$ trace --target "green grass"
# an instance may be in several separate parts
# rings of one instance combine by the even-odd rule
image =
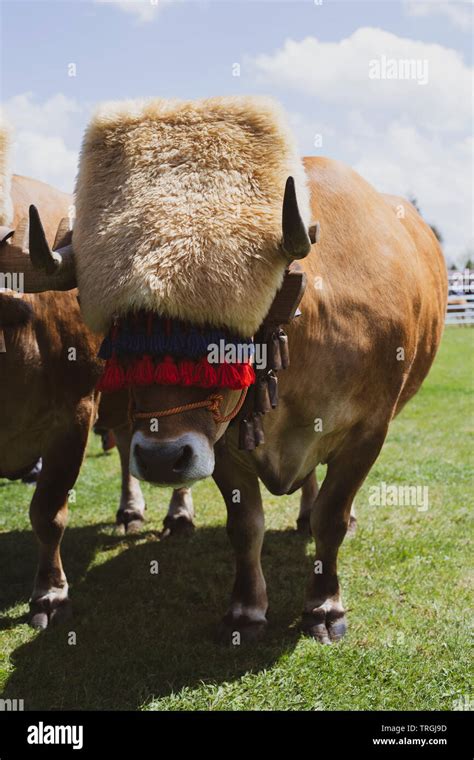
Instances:
[[[92,440],[77,487],[77,503],[72,506],[62,553],[70,583],[75,615],[70,622],[39,634],[24,622],[36,561],[35,542],[28,523],[29,486],[0,481],[0,608],[4,616],[0,628],[0,684],[6,697],[25,699],[25,709],[95,709],[212,710],[295,709],[299,710],[452,709],[454,698],[473,696],[469,676],[469,608],[468,549],[472,483],[470,453],[473,330],[455,328],[447,329],[436,364],[422,390],[394,423],[384,448],[357,500],[359,526],[357,535],[344,543],[340,556],[340,576],[350,627],[344,642],[326,648],[301,635],[297,628],[306,579],[311,567],[311,545],[293,532],[299,496],[275,497],[265,493],[267,529],[262,562],[269,587],[271,624],[265,641],[232,648],[215,643],[215,626],[225,609],[232,580],[232,555],[225,532],[225,507],[211,480],[194,488],[198,529],[192,538],[157,539],[170,492],[145,488],[149,514],[145,532],[136,538],[115,537],[112,524],[119,497],[118,455],[101,456],[97,440]],[[382,481],[389,484],[428,485],[430,504],[426,513],[411,507],[369,506],[369,487]],[[159,560],[159,576],[149,573],[151,560]],[[76,632],[76,645],[68,644],[69,631]]]

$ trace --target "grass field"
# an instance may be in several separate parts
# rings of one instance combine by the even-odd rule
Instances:
[[[340,575],[350,628],[343,643],[324,647],[301,635],[297,627],[311,561],[312,545],[294,532],[299,496],[274,497],[265,492],[267,530],[262,559],[270,596],[270,625],[265,641],[231,648],[215,643],[215,626],[225,609],[231,586],[233,562],[225,531],[225,507],[212,480],[193,489],[198,528],[192,537],[157,538],[170,492],[144,487],[148,505],[146,531],[132,538],[115,536],[112,523],[119,499],[118,452],[104,456],[93,438],[77,487],[77,503],[72,506],[62,550],[71,589],[75,616],[64,625],[39,633],[28,628],[25,617],[35,569],[36,550],[27,515],[31,487],[0,480],[0,684],[4,697],[24,699],[26,709],[267,710],[453,709],[454,700],[473,698],[469,675],[469,601],[468,552],[473,493],[470,439],[472,426],[473,329],[448,328],[436,363],[422,390],[395,422],[381,455],[357,499],[358,535],[345,541],[340,556]],[[429,508],[422,512],[415,506],[370,506],[369,488],[383,481],[387,484],[429,486]],[[159,575],[149,573],[152,560],[159,561]],[[76,633],[76,645],[69,643],[71,630]]]

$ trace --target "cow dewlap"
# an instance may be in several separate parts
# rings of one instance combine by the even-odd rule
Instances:
[[[282,202],[286,178],[294,176],[300,210],[305,223],[310,224],[309,197],[304,169],[282,111],[271,99],[252,97],[225,97],[194,101],[154,100],[104,104],[95,115],[84,136],[76,192],[76,220],[73,238],[82,311],[87,325],[98,333],[107,330],[114,315],[141,309],[152,310],[173,318],[230,329],[243,336],[251,336],[262,322],[282,279],[285,262],[280,250]]]

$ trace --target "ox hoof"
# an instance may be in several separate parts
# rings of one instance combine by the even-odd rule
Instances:
[[[326,644],[334,643],[342,639],[347,630],[347,622],[345,612],[340,605],[334,605],[330,601],[313,609],[312,612],[304,612],[302,618],[302,628],[305,633],[321,643]]]
[[[348,527],[347,529],[346,536],[351,537],[355,535],[357,531],[357,519],[352,515],[351,514],[349,521]]]
[[[252,620],[249,616],[245,615],[236,616],[229,612],[223,619],[218,629],[217,635],[220,642],[229,645],[237,647],[241,644],[249,642],[254,642],[263,638],[266,632],[268,623],[265,617],[258,620]]]
[[[66,597],[55,597],[50,594],[30,601],[30,606],[29,623],[31,627],[38,629],[45,629],[52,624],[60,623],[69,619],[72,615],[72,606],[70,600]]]
[[[192,518],[181,515],[173,518],[171,515],[167,515],[163,522],[163,531],[160,537],[165,538],[172,535],[186,536],[193,535],[195,528]]]
[[[297,518],[296,529],[297,533],[303,536],[311,537],[310,515]]]
[[[131,509],[126,509],[117,511],[116,518],[116,533],[120,535],[136,533],[140,532],[142,530],[145,520],[143,513],[137,510]]]

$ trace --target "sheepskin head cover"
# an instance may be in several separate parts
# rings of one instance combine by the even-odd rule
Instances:
[[[304,169],[281,109],[271,99],[255,97],[218,97],[196,101],[158,100],[106,103],[95,115],[84,136],[76,192],[76,219],[73,238],[82,311],[87,325],[96,332],[106,332],[113,317],[141,310],[157,311],[160,315],[214,327],[225,327],[244,337],[253,335],[261,323],[282,280],[285,262],[279,247],[282,238],[281,217],[286,177],[294,176],[301,215],[309,226],[309,198]]]
[[[10,160],[11,138],[11,133],[10,129],[0,114],[0,225],[5,226],[10,226],[13,221],[13,210],[11,198],[11,177]]]

